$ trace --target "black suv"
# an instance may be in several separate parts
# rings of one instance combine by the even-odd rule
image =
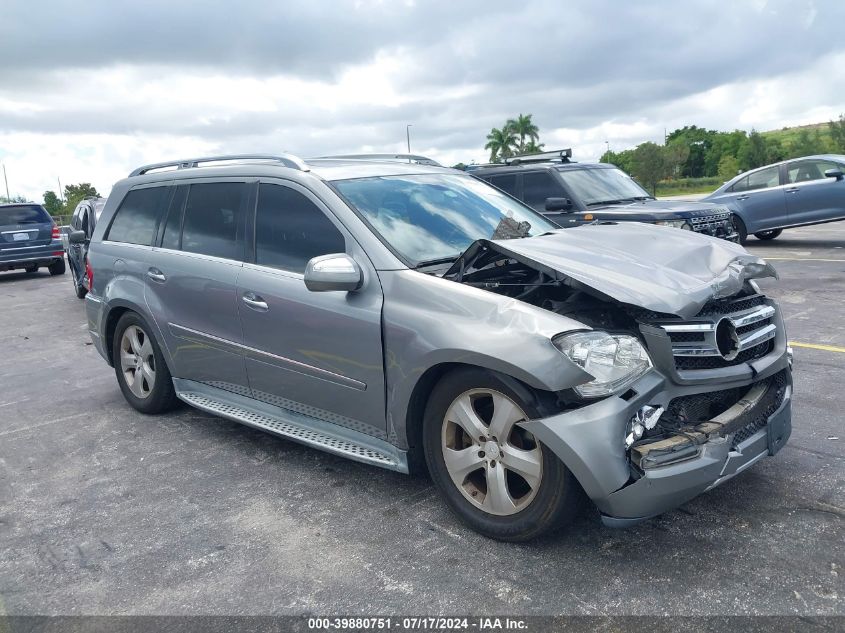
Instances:
[[[75,209],[70,221],[70,231],[61,235],[71,273],[75,293],[78,298],[84,298],[89,289],[89,281],[87,255],[89,243],[95,227],[106,202],[106,198],[92,196],[82,200]]]
[[[675,201],[659,201],[650,195],[627,174],[611,164],[570,162],[571,149],[508,158],[503,165],[493,164],[467,168],[472,175],[493,185],[544,214],[563,228],[598,221],[628,221],[649,223],[689,230],[737,242],[738,238],[727,207],[705,202]]]

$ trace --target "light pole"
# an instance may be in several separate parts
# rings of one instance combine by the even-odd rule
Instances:
[[[606,151],[606,155],[608,158],[609,159],[610,154],[610,150],[609,141],[607,140],[605,141],[607,149]]]
[[[5,164],[3,164],[3,171],[5,184],[6,192],[6,197],[8,202],[11,202],[11,200],[9,192],[8,181],[6,173]]]
[[[407,124],[406,127],[407,150],[409,154],[411,153],[410,138],[409,130],[412,125],[413,124]]]

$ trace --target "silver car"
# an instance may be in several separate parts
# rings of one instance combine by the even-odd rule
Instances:
[[[817,224],[845,219],[845,155],[815,155],[789,160],[763,167],[738,175],[703,200],[726,205],[731,209],[735,228],[743,245],[750,233],[761,240],[771,240],[776,238],[787,228]]]
[[[733,243],[683,230],[667,242],[664,228],[632,223],[592,225],[561,229],[515,199],[462,172],[435,166],[422,157],[301,159],[286,155],[194,159],[141,167],[115,185],[93,235],[88,253],[92,282],[86,301],[89,330],[97,349],[114,368],[127,402],[144,413],[160,413],[183,401],[199,409],[355,460],[402,472],[426,468],[452,511],[480,533],[503,540],[528,540],[573,518],[586,492],[608,525],[624,526],[664,512],[729,479],[784,446],[791,431],[791,365],[781,312],[772,300],[761,294],[753,278],[775,275],[770,265]]]

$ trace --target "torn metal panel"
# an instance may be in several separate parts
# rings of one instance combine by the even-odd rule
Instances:
[[[479,240],[472,244],[445,274],[446,278],[466,282],[468,273],[493,266],[500,266],[506,258],[542,272],[546,277],[542,283],[559,282],[595,295],[660,313],[692,318],[710,300],[732,296],[740,292],[748,279],[777,276],[775,269],[761,258],[751,255],[742,247],[733,243],[679,230],[668,231],[663,228],[631,223],[623,226],[611,224],[589,225],[516,240]]]

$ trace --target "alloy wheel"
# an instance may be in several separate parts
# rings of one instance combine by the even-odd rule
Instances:
[[[500,392],[490,389],[475,389],[463,393],[454,400],[447,411],[442,424],[441,447],[447,472],[458,489],[471,504],[489,514],[504,516],[515,514],[530,504],[539,489],[543,474],[542,449],[534,437],[516,423],[527,420],[527,416],[517,404]]]
[[[147,398],[155,387],[156,372],[154,351],[151,341],[143,329],[135,325],[130,325],[124,332],[121,338],[120,349],[120,363],[124,379],[131,392],[137,397],[141,399]]]

